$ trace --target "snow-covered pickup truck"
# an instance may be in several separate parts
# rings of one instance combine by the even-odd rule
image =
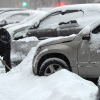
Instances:
[[[53,38],[44,40],[40,42],[37,46],[36,52],[33,59],[33,66],[32,64],[34,74],[39,75],[49,75],[64,68],[80,75],[80,76],[87,77],[99,77],[100,75],[100,19],[92,23],[87,26],[77,34],[69,35],[71,36],[61,37]]]

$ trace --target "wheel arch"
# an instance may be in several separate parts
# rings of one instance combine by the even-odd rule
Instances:
[[[68,64],[70,71],[72,71],[69,60],[66,56],[60,53],[48,53],[50,54],[43,55],[40,59],[38,63],[37,72],[38,76],[39,74],[39,70],[42,63],[47,59],[55,57],[59,58],[63,60]]]

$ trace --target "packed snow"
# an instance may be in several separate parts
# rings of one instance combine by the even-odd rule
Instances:
[[[48,42],[53,42],[54,40],[58,40],[58,41],[64,38],[67,39],[70,37],[70,39],[74,39],[76,36],[77,35],[72,35],[68,37],[64,37],[52,38],[45,41],[45,40],[38,44],[37,48],[34,47],[32,48],[26,57],[24,56],[22,56],[24,59],[19,65],[13,68],[10,72],[6,73],[0,73],[0,100],[96,100],[96,98],[98,91],[98,87],[93,83],[82,78],[76,74],[68,71],[69,70],[63,69],[49,76],[35,76],[32,71],[32,63],[33,57],[38,47]],[[95,34],[90,35],[94,37],[93,39],[92,37],[91,42],[95,40],[95,39],[96,38],[98,38],[97,41],[93,42],[98,45],[95,47],[99,46],[98,42],[99,42],[98,34],[98,36],[95,36]],[[29,37],[31,38],[25,38],[22,40],[17,40],[20,41],[24,41],[28,42],[33,40],[33,37]],[[17,57],[22,54],[17,54],[17,56],[15,55],[13,55],[14,58]],[[86,8],[89,7],[89,5],[85,6],[83,6],[84,9],[88,9]],[[92,8],[96,8],[95,6],[91,6],[91,7],[90,11]],[[77,7],[73,5],[72,9]],[[81,6],[79,6],[78,8],[80,11]],[[65,8],[63,8],[62,11],[65,11]],[[34,40],[38,41],[35,37]],[[94,49],[94,46],[90,46],[93,47]],[[54,10],[57,11],[57,9]],[[70,10],[70,5],[69,8]],[[58,11],[60,10],[59,8]],[[98,8],[100,7],[96,7]],[[97,10],[99,9],[95,9]]]
[[[35,11],[33,10],[26,10],[22,11],[13,11],[2,13],[0,16],[0,21],[5,20],[10,17],[15,15],[18,14],[22,13],[23,14],[28,14],[28,16],[24,18],[23,19],[27,18],[29,16],[34,14]],[[17,17],[18,19],[18,16]]]
[[[18,41],[23,41],[27,42],[32,41],[39,41],[37,37],[28,37],[21,39],[17,40]],[[12,40],[15,41],[16,41],[16,40]]]
[[[30,52],[29,52],[27,56],[19,65],[14,68],[9,72],[8,73],[4,73],[0,74],[0,100],[95,100],[98,90],[97,86],[93,83],[84,79],[77,75],[64,69],[49,76],[48,77],[44,76],[35,76],[32,71],[32,61],[36,48],[33,47]]]
[[[36,48],[38,49],[39,47],[47,43],[54,42],[56,39],[58,41],[62,39],[69,40],[69,39],[73,39],[78,35],[75,34],[73,34],[69,36],[61,36],[57,37],[49,38],[45,40],[43,40],[37,44]]]

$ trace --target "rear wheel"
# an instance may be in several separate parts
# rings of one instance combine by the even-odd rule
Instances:
[[[67,63],[63,60],[59,58],[50,58],[46,60],[45,60],[42,64],[39,71],[39,75],[42,76],[47,76],[52,74],[62,69],[68,69],[69,71],[69,67]]]

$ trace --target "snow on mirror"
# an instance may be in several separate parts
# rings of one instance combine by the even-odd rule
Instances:
[[[90,46],[90,50],[97,50],[97,52],[100,52],[100,32],[97,34],[92,34],[91,32],[91,37],[90,44],[91,42]]]
[[[90,27],[89,26],[85,27],[82,31],[82,35],[86,35],[90,34]]]

